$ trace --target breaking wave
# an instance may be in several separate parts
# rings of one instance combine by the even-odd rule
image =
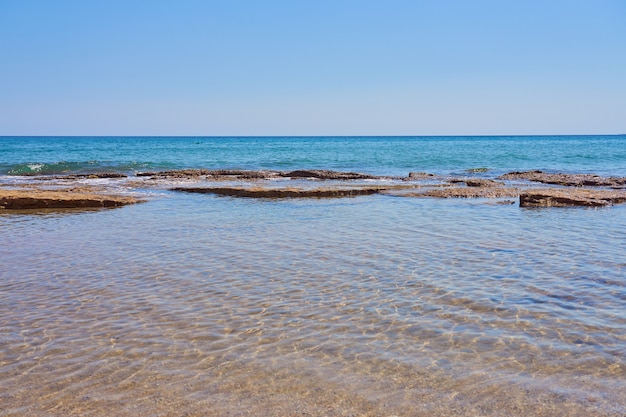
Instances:
[[[73,174],[81,174],[102,173],[100,172],[131,174],[139,171],[156,169],[168,164],[156,164],[145,162],[120,163],[96,161],[73,162],[69,161],[62,161],[60,162],[46,163],[32,162],[0,166],[0,174],[16,176],[64,175]]]

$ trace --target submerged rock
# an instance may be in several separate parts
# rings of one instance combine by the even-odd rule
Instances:
[[[411,180],[430,179],[434,177],[434,174],[423,172],[409,172],[407,179]]]
[[[504,183],[489,179],[473,178],[455,178],[447,181],[452,184],[458,184],[462,183],[469,187],[494,187],[503,185]]]
[[[503,185],[503,183],[499,182],[489,179],[466,179],[465,182],[466,186],[471,187],[493,187]]]

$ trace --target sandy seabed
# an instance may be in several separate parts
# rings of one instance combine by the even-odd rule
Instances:
[[[624,398],[604,398],[596,393],[585,395],[554,392],[550,389],[530,388],[493,379],[486,375],[459,380],[452,379],[435,371],[411,369],[411,378],[398,382],[400,375],[389,372],[388,378],[371,377],[359,372],[352,374],[328,375],[331,369],[313,368],[296,360],[289,369],[281,368],[268,369],[256,363],[240,364],[224,363],[193,376],[172,371],[168,373],[151,370],[148,363],[141,369],[134,363],[129,363],[127,369],[111,364],[89,376],[77,377],[84,371],[77,369],[57,381],[49,381],[45,374],[4,378],[4,383],[19,383],[21,387],[17,394],[12,388],[10,395],[0,395],[4,406],[1,416],[132,416],[136,415],[161,416],[413,416],[455,416],[508,416],[513,417],[530,416],[549,417],[569,416],[622,417],[625,410]],[[84,366],[92,369],[94,364]]]

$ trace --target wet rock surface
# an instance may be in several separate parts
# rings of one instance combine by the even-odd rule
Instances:
[[[437,188],[432,188],[421,191],[406,194],[407,196],[416,197],[454,198],[507,198],[518,197],[520,194],[520,188],[512,188],[488,186],[479,187],[477,186],[472,186],[470,187],[459,187]]]
[[[435,177],[435,175],[431,173],[421,172],[409,172],[407,179],[412,180],[431,179]]]
[[[283,171],[261,170],[257,171],[245,170],[222,170],[190,169],[188,170],[181,170],[137,173],[137,177],[150,177],[155,179],[162,178],[196,178],[203,177],[207,179],[225,180],[232,179],[261,179],[284,178],[304,179],[335,180],[354,180],[390,178],[361,173],[336,171],[330,170],[305,170]]]
[[[384,189],[378,188],[341,188],[305,189],[283,188],[252,188],[230,187],[181,187],[172,189],[174,191],[194,193],[211,194],[235,197],[256,198],[270,198],[274,199],[291,198],[328,198],[351,197],[363,195],[370,195],[379,193]]]
[[[32,190],[0,190],[0,210],[54,209],[77,208],[95,208],[118,207],[143,201],[132,197],[100,194],[91,192],[72,190],[62,190],[54,191],[30,189]]]
[[[519,198],[520,207],[564,207],[568,206],[601,207],[626,202],[626,190],[621,190],[626,178],[608,178],[590,174],[550,174],[540,171],[512,172],[494,179],[477,177],[443,178],[424,172],[410,172],[407,177],[383,177],[351,172],[342,172],[326,170],[300,170],[285,172],[278,171],[198,170],[187,170],[159,173],[150,173],[151,178],[178,178],[203,177],[209,181],[213,179],[267,180],[275,178],[308,179],[338,181],[340,183],[324,188],[306,188],[282,187],[256,182],[247,186],[227,187],[177,187],[170,190],[181,192],[189,192],[252,198],[335,198],[362,195],[382,194],[403,197],[460,198],[488,198],[492,199]],[[360,180],[389,180],[400,180],[400,182],[387,185],[355,186],[350,183]],[[533,188],[519,181],[531,183],[535,182],[562,186],[559,188]],[[510,182],[517,181],[513,187]]]
[[[454,184],[464,184],[468,187],[492,187],[501,186],[505,183],[489,179],[473,178],[466,178],[464,179],[452,179],[447,182]]]
[[[483,169],[477,170],[478,175],[450,178],[423,172],[411,172],[405,177],[386,177],[362,173],[325,170],[304,170],[286,171],[221,169],[217,170],[201,169],[188,169],[167,171],[138,173],[133,180],[122,175],[105,173],[36,178],[20,189],[0,189],[0,209],[68,208],[115,207],[142,201],[135,198],[117,195],[98,183],[89,183],[89,179],[110,178],[121,178],[126,189],[143,189],[152,188],[165,189],[177,192],[198,193],[250,198],[280,199],[293,198],[335,198],[379,194],[400,197],[460,198],[519,199],[519,207],[564,207],[568,206],[603,207],[626,202],[626,178],[614,177],[609,178],[591,174],[581,174],[545,173],[541,171],[510,172],[495,179],[482,177]],[[552,184],[558,187],[539,186],[532,183]],[[318,183],[326,181],[327,185],[320,187]],[[171,187],[182,182],[187,185]],[[55,186],[62,189],[49,190]]]
[[[206,179],[228,180],[229,179],[267,179],[279,177],[279,172],[275,171],[268,171],[262,170],[258,171],[242,170],[232,170],[222,169],[218,170],[198,169],[187,169],[185,170],[176,170],[152,172],[144,172],[135,174],[138,177],[149,177],[153,179],[172,179],[177,178],[182,179],[186,178],[195,179],[202,177]]]
[[[603,177],[592,174],[577,174],[555,173],[546,173],[542,171],[534,170],[533,171],[515,172],[511,172],[498,177],[502,180],[523,180],[548,184],[567,186],[586,186],[620,188],[626,188],[626,177]]]
[[[573,190],[561,189],[546,189],[520,193],[520,207],[567,207],[572,206],[595,207],[603,207],[626,202],[626,194],[614,192],[606,190],[583,190],[577,189]]]
[[[66,179],[78,179],[87,178],[91,179],[100,178],[100,179],[105,178],[125,178],[129,177],[126,174],[118,173],[100,172],[102,173],[79,174],[75,174],[61,177],[59,178]]]
[[[343,172],[327,170],[297,170],[279,174],[280,176],[290,178],[312,178],[326,180],[346,180],[369,179],[375,179],[386,178],[367,174],[348,172]]]

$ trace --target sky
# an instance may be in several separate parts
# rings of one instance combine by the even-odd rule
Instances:
[[[411,135],[626,134],[626,0],[313,0],[0,0],[0,135],[149,135],[206,136]]]

